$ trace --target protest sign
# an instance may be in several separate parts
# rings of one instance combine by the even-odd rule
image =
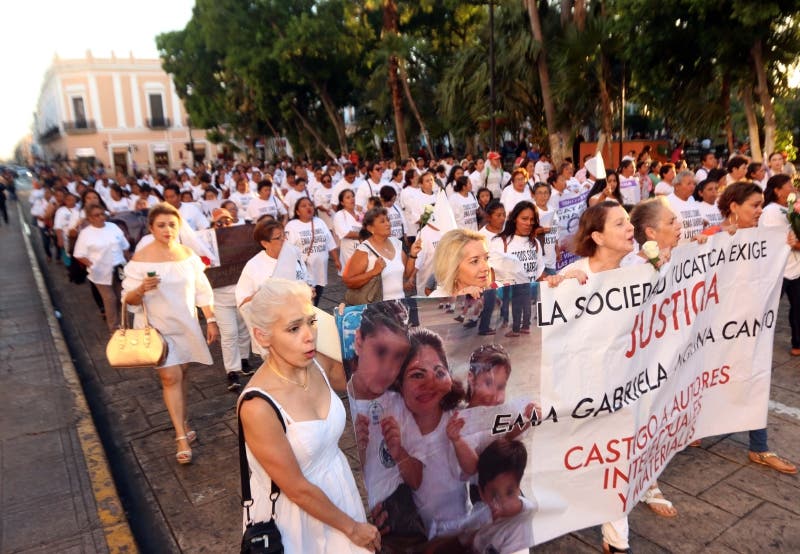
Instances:
[[[563,197],[559,201],[558,209],[556,213],[557,229],[557,242],[556,246],[557,258],[556,269],[560,270],[579,258],[574,253],[573,238],[578,229],[580,218],[587,206],[588,190],[576,195],[570,192],[565,192]]]
[[[211,264],[206,270],[206,275],[213,288],[237,284],[236,283],[243,269],[249,259],[261,251],[261,247],[253,239],[254,224],[243,225],[218,228],[211,228],[197,232],[196,236],[211,252]]]
[[[553,290],[543,285],[537,327],[521,337],[480,336],[452,320],[433,299],[414,299],[421,327],[408,329],[408,312],[402,301],[350,307],[337,320],[348,379],[348,393],[370,509],[387,512],[392,530],[384,542],[419,549],[473,548],[478,551],[512,552],[582,528],[618,518],[629,512],[670,460],[691,441],[705,436],[762,428],[766,423],[773,338],[782,272],[788,251],[783,231],[755,229],[713,236],[706,245],[688,245],[674,250],[671,261],[658,272],[648,263],[592,275],[584,286],[569,279]],[[502,484],[512,493],[500,499],[495,489]]]

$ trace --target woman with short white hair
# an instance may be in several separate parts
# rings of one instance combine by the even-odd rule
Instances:
[[[252,521],[267,521],[274,514],[286,553],[322,552],[353,553],[380,550],[380,533],[376,527],[367,523],[363,507],[348,461],[338,446],[346,420],[344,405],[332,389],[332,385],[344,391],[346,384],[342,365],[316,352],[317,322],[309,287],[296,281],[273,279],[265,282],[243,309],[254,338],[267,352],[264,362],[254,375],[240,398],[240,417],[248,459],[253,502],[247,511]],[[272,481],[281,489],[274,508],[270,499]]]

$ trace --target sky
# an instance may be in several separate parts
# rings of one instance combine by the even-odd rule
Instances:
[[[108,58],[113,50],[118,57],[127,57],[131,50],[136,58],[158,58],[154,39],[160,33],[184,28],[191,17],[194,0],[31,0],[3,0],[0,4],[0,21],[4,22],[0,36],[0,98],[0,159],[11,159],[16,143],[30,132],[44,75],[56,52],[61,59],[84,58],[86,50],[90,49],[95,57]]]

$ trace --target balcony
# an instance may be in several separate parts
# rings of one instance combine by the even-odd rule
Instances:
[[[162,117],[160,118],[147,118],[147,126],[151,129],[156,129],[154,130],[163,129],[167,129],[171,127],[172,123],[170,119]]]
[[[71,135],[91,134],[96,133],[97,130],[96,125],[94,120],[90,120],[82,119],[83,120],[69,121],[63,121],[63,127],[66,134]]]
[[[38,136],[39,143],[43,144],[51,142],[60,138],[60,131],[58,125],[52,125],[39,134],[39,138]]]

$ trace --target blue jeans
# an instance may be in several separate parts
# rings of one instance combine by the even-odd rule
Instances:
[[[768,452],[767,432],[767,428],[749,431],[749,450],[753,452],[759,453]]]
[[[519,332],[522,327],[529,328],[531,324],[532,309],[531,302],[531,287],[530,283],[523,283],[521,284],[513,285],[511,302],[512,306],[512,332]]]
[[[495,307],[497,294],[495,289],[489,288],[484,291],[483,296],[483,301],[484,303],[479,322],[479,333],[487,333],[491,328],[491,320]]]

